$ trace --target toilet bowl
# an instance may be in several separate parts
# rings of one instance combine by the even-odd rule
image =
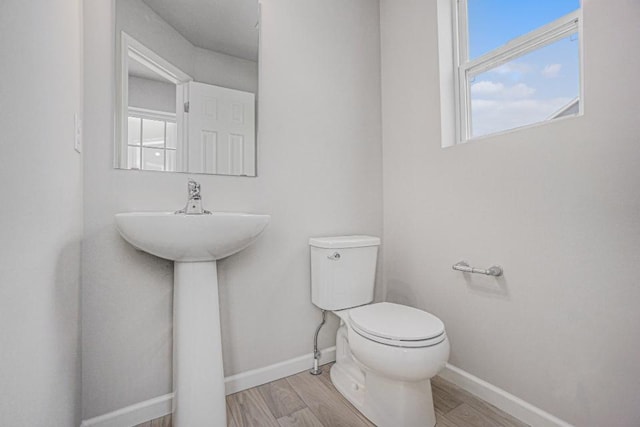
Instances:
[[[338,390],[361,412],[379,427],[395,426],[414,427],[434,426],[436,422],[432,399],[430,379],[444,367],[449,355],[449,343],[441,321],[429,313],[409,307],[390,303],[379,303],[333,312],[342,320],[337,335],[337,349],[336,362],[330,373],[332,381]]]
[[[315,238],[310,238],[312,302],[321,309],[329,311],[341,318],[336,340],[336,362],[330,370],[331,379],[337,390],[371,421],[379,427],[432,427],[436,424],[430,380],[446,365],[450,348],[443,322],[431,314],[415,308],[387,302],[372,304],[379,238],[371,236],[339,236]]]

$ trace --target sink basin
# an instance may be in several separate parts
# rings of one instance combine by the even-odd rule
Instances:
[[[171,212],[136,212],[116,214],[116,226],[124,239],[136,248],[165,259],[183,262],[195,262],[212,261],[227,257],[248,247],[264,230],[270,219],[270,215],[262,215],[239,213],[214,213],[210,215],[195,215],[175,214]]]
[[[223,362],[222,357],[217,272],[217,260],[241,251],[255,241],[268,224],[271,216],[239,213],[214,213],[210,215],[190,215],[167,212],[136,212],[116,214],[115,221],[118,229],[123,238],[133,246],[156,256],[175,261],[174,267],[173,332],[174,336],[173,367],[174,386],[173,411],[173,427],[214,426],[227,426]]]

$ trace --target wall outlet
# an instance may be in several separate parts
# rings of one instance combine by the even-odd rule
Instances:
[[[74,116],[75,127],[74,136],[74,149],[79,153],[83,152],[82,151],[82,120],[77,112]]]

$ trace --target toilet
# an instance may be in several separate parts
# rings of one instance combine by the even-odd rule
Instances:
[[[386,302],[372,304],[373,299],[379,238],[371,236],[340,236],[315,238],[310,238],[312,302],[319,308],[332,312],[341,319],[336,339],[336,362],[330,370],[331,379],[337,390],[364,415],[379,427],[432,427],[436,424],[430,380],[444,367],[448,359],[450,348],[443,322],[434,315],[412,307]]]

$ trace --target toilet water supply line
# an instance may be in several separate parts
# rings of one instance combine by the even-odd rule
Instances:
[[[322,373],[322,369],[319,366],[319,361],[321,354],[318,348],[318,336],[321,329],[325,323],[326,319],[326,310],[322,310],[322,321],[316,330],[314,338],[314,344],[313,359],[314,357],[313,367],[310,371],[310,374],[315,375],[319,375]]]

